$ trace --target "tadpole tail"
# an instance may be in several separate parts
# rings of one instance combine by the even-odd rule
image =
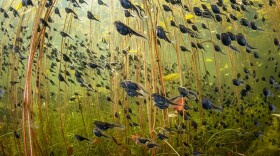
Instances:
[[[69,35],[66,36],[68,37],[72,40],[75,40]]]
[[[121,143],[118,143],[115,137],[111,136],[113,137],[111,137],[114,142],[118,145],[121,145]]]
[[[132,34],[137,35],[135,36],[141,37],[145,39],[148,39],[146,37],[138,33],[131,29]]]
[[[65,81],[64,81],[67,86],[69,86],[67,82]]]
[[[209,42],[213,44],[215,43],[211,40],[204,40],[206,41],[202,41],[201,44],[206,43],[204,42]]]
[[[104,134],[101,135],[106,138],[112,138]]]
[[[136,8],[133,4],[132,6],[132,10],[134,10],[137,14],[140,19],[142,19],[143,18],[141,14],[137,8],[137,6]]]
[[[142,18],[145,16],[145,12],[146,11],[139,6],[140,5],[134,5],[140,10],[140,14]],[[144,14],[144,15],[142,15],[142,11]]]
[[[224,54],[222,55],[228,55],[226,54],[221,51],[220,53]]]
[[[254,47],[253,47],[248,44],[247,43],[247,47],[251,49],[258,49]]]
[[[235,47],[231,45],[228,46],[233,50],[238,52],[239,53],[241,52]]]
[[[171,43],[171,42],[166,36],[165,40],[169,43]]]
[[[223,108],[221,107],[213,105],[213,108],[219,110],[221,110],[222,112]]]

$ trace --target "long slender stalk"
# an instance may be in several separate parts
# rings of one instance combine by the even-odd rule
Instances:
[[[24,90],[24,104],[22,112],[22,125],[24,140],[24,152],[26,156],[29,155],[27,144],[26,133],[25,127],[26,123],[26,114],[27,116],[28,127],[29,139],[30,155],[33,156],[33,144],[32,135],[31,130],[32,132],[31,123],[32,100],[31,89],[31,80],[32,66],[34,57],[38,43],[38,42],[42,35],[42,33],[39,34],[35,31],[37,31],[39,25],[39,21],[41,16],[43,12],[43,7],[39,7],[36,14],[32,31],[32,36],[30,46],[30,54],[29,56],[27,69],[26,78]],[[44,6],[46,2],[47,1],[43,1],[42,4]]]

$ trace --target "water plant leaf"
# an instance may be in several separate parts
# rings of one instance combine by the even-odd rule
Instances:
[[[184,16],[186,17],[185,18],[186,20],[194,18],[194,15],[192,14],[188,14]]]
[[[208,58],[207,57],[205,61],[208,62],[213,62],[213,59]]]
[[[174,81],[179,79],[180,77],[181,76],[177,73],[171,73],[173,74],[169,74],[163,77],[163,80],[166,81]]]
[[[17,5],[16,9],[17,11],[22,8],[22,2],[21,2]]]

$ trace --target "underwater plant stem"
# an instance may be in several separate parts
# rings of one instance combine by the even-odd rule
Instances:
[[[223,93],[221,91],[221,84],[220,69],[220,65],[219,58],[217,56],[216,52],[214,52],[215,67],[216,69],[216,81],[220,94],[219,92],[218,100],[220,103],[222,96]],[[213,36],[210,30],[211,29],[208,29],[210,36],[211,41],[213,42]],[[210,25],[208,20],[207,23],[208,28],[210,28]]]
[[[164,141],[175,153],[179,156],[181,155],[171,146],[173,145],[170,145],[165,139]]]
[[[159,49],[157,43],[157,37],[155,33],[155,31],[152,31],[153,36],[154,40],[152,41],[154,41],[155,55],[154,53],[155,57],[157,63],[159,75],[161,87],[161,92],[163,96],[167,96],[166,95],[164,84],[162,71],[161,59],[161,56],[159,52]],[[169,118],[167,117],[168,111],[169,110],[163,110],[164,120],[164,124],[167,120],[167,125],[169,125]],[[155,17],[156,17],[156,21],[154,26],[155,28],[158,22],[157,21],[159,17],[158,16],[158,12]],[[154,120],[155,122],[156,115],[154,112]],[[158,3],[159,5],[159,0],[157,1]],[[154,126],[155,128],[155,124],[154,122]],[[154,24],[153,22],[152,24]]]
[[[152,33],[150,30],[154,30],[153,23],[152,25],[153,21],[151,14],[150,9],[147,4],[147,0],[144,0],[144,9],[146,9],[146,11],[151,18],[149,18],[149,21],[151,22],[146,22],[147,32],[149,36],[149,40],[153,40]],[[147,111],[149,127],[149,131],[152,138],[153,138],[154,133],[152,127],[152,114],[151,116],[152,109],[153,109],[151,100],[150,99],[148,103],[147,101]],[[155,91],[154,76],[154,71],[153,69],[154,63],[155,62],[151,61],[151,75],[150,79],[153,91],[153,92]],[[150,51],[150,59],[153,60],[152,48],[153,46],[152,42],[148,42]],[[145,80],[146,86],[148,85],[147,77],[146,75]],[[147,68],[145,71],[145,72],[147,76]],[[145,66],[146,68],[148,67],[146,66]],[[145,99],[148,100],[148,98]],[[151,96],[150,97],[151,99]]]
[[[161,87],[161,91],[164,96],[166,96],[164,84],[162,71],[161,60],[159,50],[157,44],[157,37],[154,30],[153,32],[152,30],[152,35],[154,43],[155,52],[154,56],[155,54],[156,61],[158,66],[158,70],[159,74]],[[158,22],[157,21],[158,17],[158,13],[156,13],[156,21],[154,24],[151,20],[151,25],[155,25],[152,27],[155,28],[155,26],[156,26]],[[158,2],[159,4],[159,1]]]
[[[40,72],[42,64],[42,60],[44,47],[44,38],[42,38],[40,42],[39,53],[38,60],[36,68],[37,68],[36,71],[36,76],[37,98],[37,102],[36,102],[38,106],[39,115],[39,119],[41,134],[43,138],[44,141],[47,142],[44,131],[44,130],[43,126],[44,127],[42,114],[41,99],[40,101],[41,97],[41,85],[40,85],[41,83]],[[42,31],[45,32],[45,29]],[[45,147],[47,146],[42,146]],[[39,143],[38,145],[40,145]],[[46,150],[45,151],[46,153]]]
[[[199,73],[200,72],[199,68],[200,70],[199,56],[196,50],[193,50],[196,52],[192,52],[192,62],[191,60],[193,67],[194,75],[196,82],[196,84],[199,95],[198,98],[200,102],[202,98],[202,88],[201,81]],[[201,122],[203,119],[203,113],[202,106],[200,105],[198,105],[199,111],[199,115]]]
[[[64,132],[62,117],[62,103],[60,99],[61,98],[60,91],[60,81],[58,81],[58,98],[59,112],[60,126],[61,132],[63,139],[66,151],[68,150],[67,144]],[[61,43],[61,51],[60,60],[62,60],[62,57],[64,46],[65,41],[64,38],[62,38]],[[64,32],[65,30],[66,28],[67,30],[66,26],[66,22],[68,17],[70,18],[73,16],[69,15],[71,16],[66,16],[64,23],[63,30]],[[61,66],[62,66],[60,62],[59,67],[59,74],[61,71]]]
[[[223,130],[213,134],[206,142],[203,146],[207,145],[212,139],[213,138],[217,135],[221,133],[224,133],[230,131],[235,131],[239,132],[239,130],[237,129],[227,129]]]
[[[42,35],[42,33],[41,32],[38,36],[37,30],[39,23],[40,18],[43,12],[43,7],[39,7],[37,10],[36,16],[34,22],[35,20],[32,31],[33,33],[30,44],[30,55],[29,55],[27,68],[25,85],[24,90],[24,104],[22,112],[22,126],[24,138],[24,152],[26,156],[29,155],[27,144],[26,135],[25,125],[26,123],[25,118],[27,114],[28,129],[29,139],[29,141],[30,155],[33,156],[33,146],[32,135],[31,130],[32,132],[31,123],[32,101],[31,85],[32,75],[32,69],[33,61],[36,50],[38,43],[38,42]],[[44,6],[46,2],[45,0],[42,2],[43,6]]]
[[[84,118],[83,108],[79,100],[80,113],[81,111],[83,125],[85,132],[85,133],[88,137],[87,129],[86,131],[86,126]]]

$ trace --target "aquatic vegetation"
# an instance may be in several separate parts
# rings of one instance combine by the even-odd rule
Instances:
[[[280,59],[280,35],[279,30],[280,2],[275,0],[212,0],[208,1],[180,0],[66,0],[1,0],[0,5],[0,145],[0,155],[210,155],[280,155],[280,141],[279,137],[280,123],[280,71],[278,67]]]

